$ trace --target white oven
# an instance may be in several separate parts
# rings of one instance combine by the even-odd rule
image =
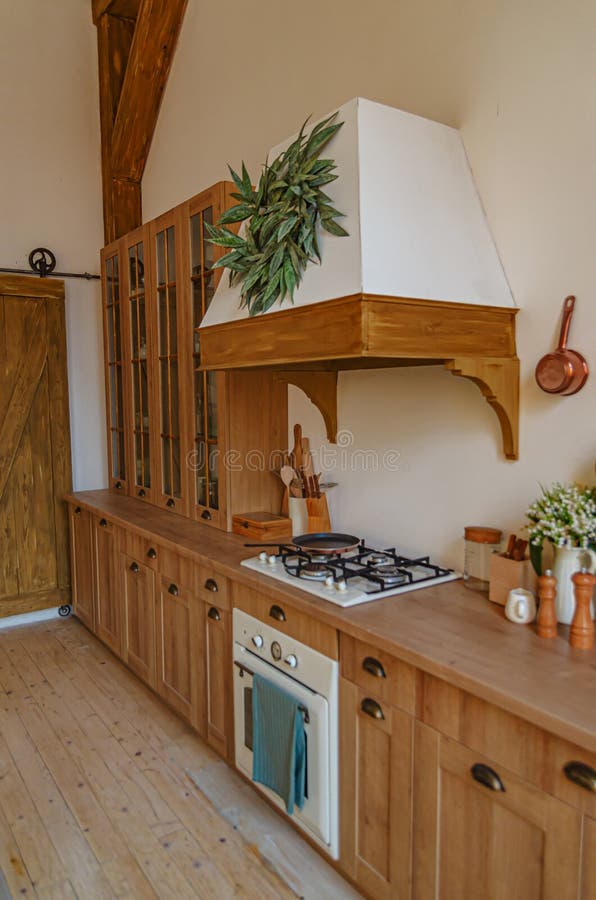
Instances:
[[[233,656],[234,678],[235,757],[237,768],[252,780],[252,682],[254,672],[277,685],[297,700],[304,719],[306,736],[306,794],[303,809],[295,808],[292,819],[334,858],[338,859],[338,662],[303,644],[238,609],[233,610],[234,652]],[[266,786],[255,782],[255,787],[267,796],[287,815],[283,800]]]

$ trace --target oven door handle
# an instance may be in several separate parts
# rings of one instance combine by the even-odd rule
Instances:
[[[245,672],[250,676],[254,676],[254,672],[243,664],[236,660],[234,660],[234,665],[239,667],[241,678]],[[305,725],[310,723],[310,719],[308,709],[303,704],[299,704],[298,707],[299,710],[302,714]]]

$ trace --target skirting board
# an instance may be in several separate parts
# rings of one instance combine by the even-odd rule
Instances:
[[[52,619],[59,618],[59,607],[44,609],[22,614],[0,618],[0,630],[20,626],[24,626]]]

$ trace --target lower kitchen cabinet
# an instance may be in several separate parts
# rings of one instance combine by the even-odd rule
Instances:
[[[173,709],[203,732],[202,724],[200,692],[204,689],[203,640],[199,609],[203,605],[190,590],[166,575],[161,575],[157,597],[156,635],[157,657],[157,690]]]
[[[340,855],[342,867],[375,900],[390,898],[406,898],[410,896],[411,778],[413,719],[408,714],[372,696],[360,687],[340,678]]]
[[[225,758],[231,754],[233,745],[233,725],[232,652],[231,611],[215,604],[203,603],[205,645],[206,679],[206,739],[215,751]]]
[[[89,511],[78,506],[70,506],[69,514],[70,524],[72,603],[73,611],[78,618],[91,630],[95,629],[94,579],[93,554],[92,516]]]
[[[155,687],[156,675],[156,662],[155,649],[156,645],[155,612],[155,573],[151,568],[132,557],[122,554],[124,619],[124,628],[122,654],[123,661],[149,686]]]
[[[596,820],[585,816],[583,823],[582,856],[581,879],[581,895],[582,900],[595,900],[596,896]]]
[[[114,524],[102,516],[92,516],[92,527],[95,615],[95,632],[98,638],[117,654],[121,656],[122,644],[123,621],[120,583],[120,531]]]
[[[469,900],[546,900],[575,900],[578,896],[582,833],[581,813],[481,756],[476,752],[418,722],[415,736],[413,830],[413,897],[417,900],[436,898]]]

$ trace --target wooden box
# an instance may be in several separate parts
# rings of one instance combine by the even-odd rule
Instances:
[[[536,576],[530,560],[526,559],[519,561],[508,558],[501,554],[494,553],[490,558],[489,593],[489,600],[504,606],[510,591],[516,588],[523,588],[536,594]]]
[[[292,534],[292,524],[290,518],[263,511],[244,513],[232,516],[232,526],[233,533],[258,539],[266,539],[289,538]]]

